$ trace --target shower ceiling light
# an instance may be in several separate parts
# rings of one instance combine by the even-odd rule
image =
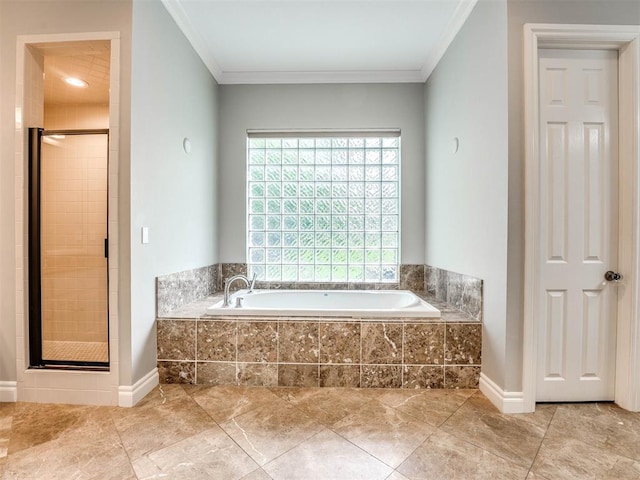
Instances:
[[[65,77],[65,82],[70,85],[75,87],[84,88],[88,87],[88,83],[85,81],[81,79],[73,77]]]

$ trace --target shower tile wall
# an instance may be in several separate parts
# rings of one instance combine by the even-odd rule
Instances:
[[[103,254],[103,240],[106,236],[107,206],[107,173],[105,157],[108,149],[105,136],[76,137],[50,144],[43,144],[43,155],[47,160],[42,163],[42,212],[43,340],[58,340],[92,342],[107,342],[107,280]],[[108,106],[46,106],[44,129],[80,129],[108,127]],[[68,156],[69,149],[63,148],[64,142],[72,142],[80,148],[81,156]],[[52,202],[48,197],[57,199]]]

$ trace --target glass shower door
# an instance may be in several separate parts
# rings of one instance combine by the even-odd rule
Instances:
[[[107,256],[108,132],[67,131],[63,132],[42,132],[39,168],[40,323],[39,342],[41,351],[40,366],[107,366],[109,361],[108,346],[108,260]],[[32,337],[31,348],[37,350]]]

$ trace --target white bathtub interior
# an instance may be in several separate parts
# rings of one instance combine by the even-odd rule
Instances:
[[[439,310],[410,291],[406,290],[388,290],[384,291],[368,290],[255,290],[251,292],[247,290],[240,290],[230,296],[229,307],[223,307],[223,301],[218,302],[207,309],[207,314],[213,316],[305,316],[405,318],[409,317],[432,318],[441,318]]]

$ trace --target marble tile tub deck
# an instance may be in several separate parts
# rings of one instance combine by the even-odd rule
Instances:
[[[435,319],[377,319],[274,317],[212,317],[205,314],[206,308],[221,299],[219,294],[185,305],[157,319],[157,357],[161,383],[177,383],[206,385],[338,387],[389,388],[477,388],[480,374],[482,339],[482,324],[468,314],[423,293],[418,294],[442,311],[442,317]]]
[[[538,404],[535,414],[503,415],[477,390],[430,390],[280,387],[273,388],[217,387],[175,384],[159,386],[133,408],[104,407],[26,403],[0,403],[0,478],[7,480],[30,479],[62,480],[205,479],[232,480],[367,480],[484,479],[527,480],[640,479],[640,414],[624,411],[610,403],[574,404]]]

